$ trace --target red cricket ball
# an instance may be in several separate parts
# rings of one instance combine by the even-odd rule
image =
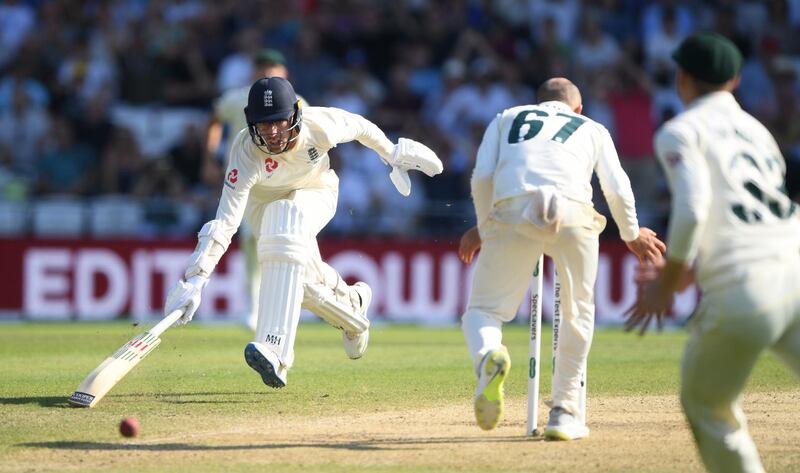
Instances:
[[[134,437],[138,435],[140,428],[139,422],[136,418],[132,417],[125,417],[121,422],[119,426],[119,430],[121,434],[125,437]]]

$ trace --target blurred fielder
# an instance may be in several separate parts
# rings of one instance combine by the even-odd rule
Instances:
[[[367,312],[372,296],[370,287],[361,281],[349,286],[336,271],[321,260],[315,237],[335,214],[338,192],[338,178],[330,167],[328,151],[338,144],[356,140],[375,151],[392,169],[390,176],[398,191],[405,195],[411,193],[408,170],[416,169],[432,176],[442,172],[442,163],[430,149],[418,142],[402,138],[394,145],[376,125],[362,117],[340,109],[317,107],[302,108],[291,84],[283,78],[272,77],[259,79],[250,88],[245,112],[247,128],[239,132],[232,144],[223,190],[215,219],[205,224],[198,234],[198,243],[182,279],[175,286],[167,297],[165,313],[185,308],[184,323],[190,321],[199,304],[201,292],[244,217],[257,237],[257,251],[261,275],[257,325],[254,341],[245,347],[245,359],[269,387],[285,387],[294,356],[293,348],[301,307],[307,308],[341,331],[346,354],[353,359],[361,358],[367,348],[369,323]]]
[[[690,323],[690,334],[681,365],[681,401],[705,466],[712,472],[764,472],[757,450],[748,432],[739,397],[759,354],[770,347],[800,376],[800,210],[786,195],[784,185],[785,163],[777,144],[767,129],[739,106],[731,92],[738,86],[742,57],[735,45],[720,35],[704,33],[688,37],[672,55],[679,67],[675,86],[687,110],[666,123],[655,136],[656,152],[668,179],[672,197],[667,259],[641,291],[639,299],[629,312],[628,329],[640,326],[642,334],[653,318],[661,325],[662,318],[672,305],[674,293],[683,289],[691,279],[691,265],[703,297]]]
[[[231,143],[240,130],[247,128],[246,118],[242,111],[247,104],[250,86],[228,89],[214,104],[214,114],[207,133],[207,151],[204,163],[206,173],[213,173],[219,166],[218,161],[223,161],[222,170],[227,167],[226,159],[230,146],[226,146],[223,137],[227,131],[227,143]],[[256,247],[256,237],[246,224],[240,228],[240,242],[245,261],[248,294],[250,299],[250,309],[245,315],[243,323],[255,331],[258,317],[258,299],[260,280],[260,273]],[[288,80],[288,71],[285,65],[285,58],[279,51],[272,49],[264,49],[257,54],[253,61],[255,68],[253,82],[263,77],[280,77]]]
[[[664,247],[651,230],[639,227],[630,182],[621,166],[611,137],[603,126],[581,115],[582,105],[580,91],[566,78],[552,78],[536,91],[540,104],[515,107],[502,112],[489,124],[479,148],[472,178],[472,191],[478,224],[461,238],[460,256],[467,263],[481,245],[467,309],[462,320],[463,330],[479,381],[475,395],[475,415],[480,428],[495,428],[503,412],[503,382],[510,366],[509,354],[502,344],[502,323],[512,321],[526,290],[535,265],[543,253],[554,259],[562,289],[562,318],[558,355],[553,378],[553,404],[544,434],[547,438],[567,440],[585,437],[590,432],[580,419],[579,405],[581,374],[589,352],[594,328],[594,289],[598,260],[598,236],[605,226],[605,218],[595,211],[592,202],[591,175],[596,172],[612,214],[629,249],[640,259],[659,260]]]

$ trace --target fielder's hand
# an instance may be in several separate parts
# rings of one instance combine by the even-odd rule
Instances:
[[[472,261],[476,252],[480,249],[481,243],[481,238],[477,226],[475,226],[466,231],[461,237],[458,251],[458,255],[462,262],[469,265]]]
[[[187,281],[179,280],[169,293],[167,297],[164,310],[166,316],[175,310],[181,309],[185,311],[183,315],[174,325],[184,325],[190,321],[200,304],[202,290],[208,282],[208,277],[197,275],[189,278]]]
[[[398,192],[405,196],[410,195],[411,187],[411,183],[408,174],[408,170],[417,170],[422,172],[430,177],[439,174],[443,171],[443,164],[432,150],[423,144],[414,140],[404,138],[400,138],[398,142],[394,147],[393,152],[388,162],[392,167],[392,171],[390,177]]]
[[[629,250],[636,255],[641,264],[647,261],[657,265],[663,263],[663,255],[666,251],[666,247],[664,243],[658,239],[655,232],[648,228],[644,227],[640,227],[639,236],[634,240],[626,243]]]
[[[625,312],[625,331],[630,331],[640,326],[639,334],[643,335],[653,319],[659,331],[663,326],[664,318],[669,316],[669,311],[673,305],[675,294],[685,289],[693,280],[692,271],[687,263],[679,261],[668,260],[663,264],[654,265],[651,273],[642,273],[636,277],[640,285],[637,300],[633,306]]]

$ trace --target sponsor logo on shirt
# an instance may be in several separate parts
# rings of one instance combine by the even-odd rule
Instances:
[[[273,172],[277,169],[279,165],[278,161],[277,161],[270,157],[269,157],[265,159],[265,170],[267,175],[267,179],[271,177]]]
[[[317,149],[315,148],[309,148],[308,150],[308,154],[309,158],[312,163],[319,159],[320,155]]]
[[[238,170],[239,169],[235,168],[228,173],[225,181],[225,185],[232,189],[235,189],[235,185],[238,180]]]

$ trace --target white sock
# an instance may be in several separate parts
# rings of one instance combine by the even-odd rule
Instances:
[[[483,357],[488,351],[501,348],[502,344],[502,322],[487,316],[477,310],[471,309],[466,312],[462,318],[462,328],[467,344],[468,349],[473,361],[476,373],[478,372],[480,362]]]

